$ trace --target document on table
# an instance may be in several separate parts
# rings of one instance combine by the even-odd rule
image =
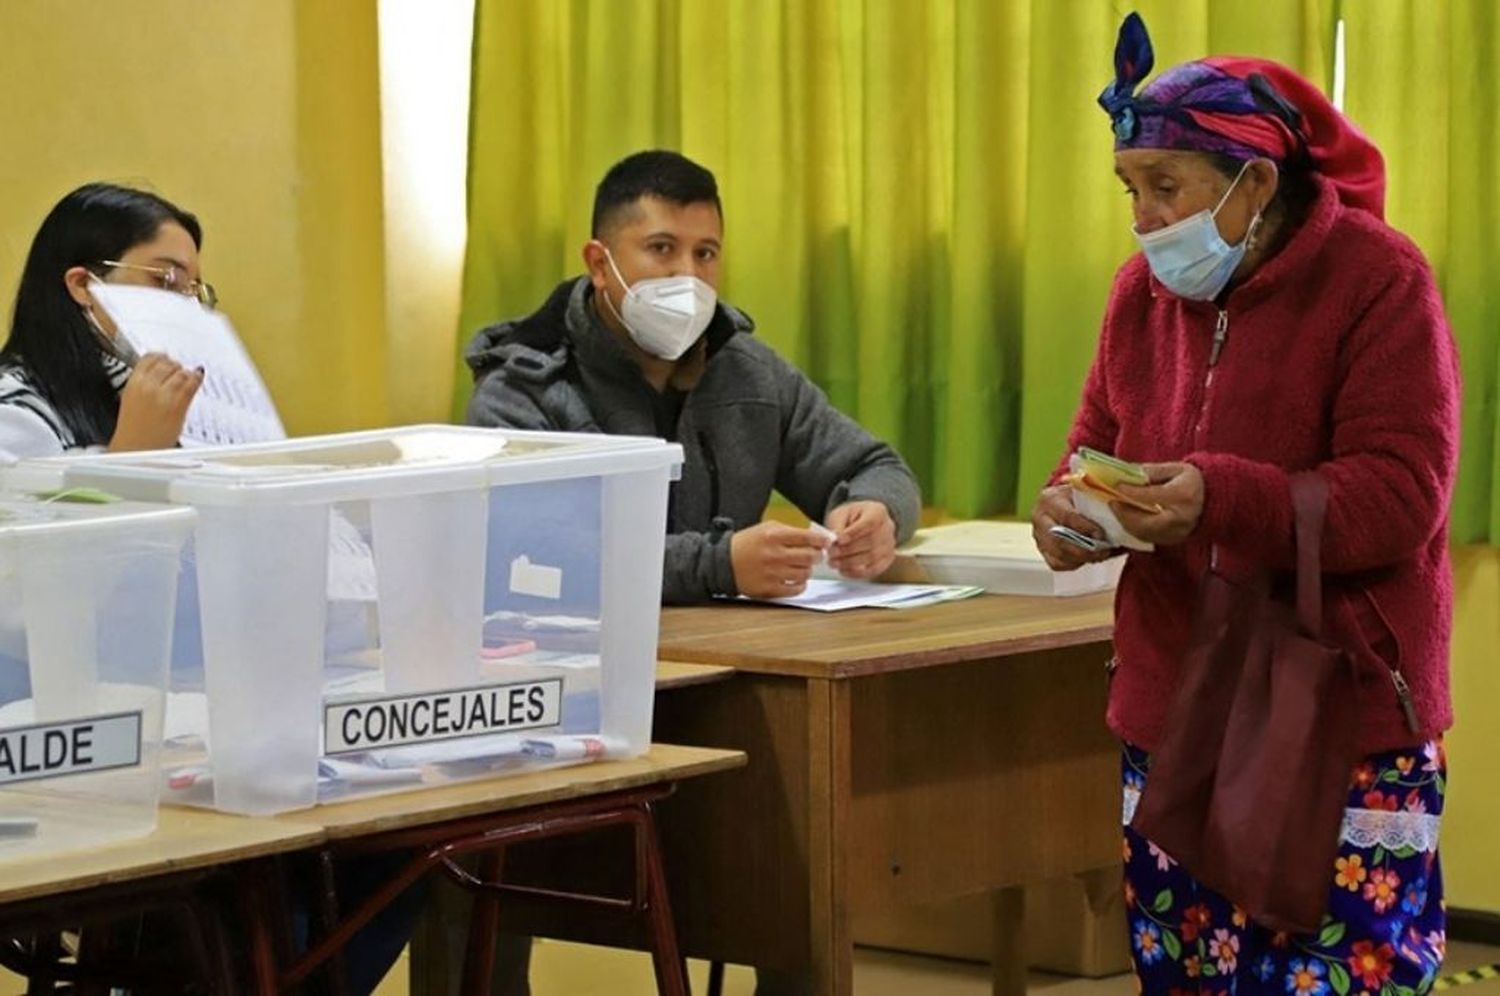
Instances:
[[[901,609],[912,608],[971,597],[982,593],[983,589],[977,586],[916,584],[889,584],[843,579],[834,580],[813,578],[801,594],[777,599],[758,599],[769,604],[827,612],[869,607]]]

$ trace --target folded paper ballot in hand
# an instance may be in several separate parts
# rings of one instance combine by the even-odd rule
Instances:
[[[1149,477],[1141,466],[1086,448],[1081,448],[1068,459],[1070,472],[1061,479],[1072,488],[1073,503],[1078,512],[1104,529],[1110,545],[1145,552],[1153,550],[1154,546],[1130,534],[1119,520],[1110,505],[1114,501],[1150,514],[1162,511],[1161,506],[1142,502],[1118,491],[1118,484],[1144,485],[1149,483]]]
[[[1142,465],[1125,461],[1106,453],[1087,447],[1080,447],[1077,454],[1083,466],[1082,470],[1104,484],[1111,486],[1123,483],[1145,486],[1150,483],[1149,476]]]
[[[1161,506],[1129,497],[1117,489],[1120,484],[1143,486],[1150,484],[1149,476],[1141,465],[1128,462],[1083,446],[1070,461],[1070,471],[1063,480],[1078,490],[1083,490],[1106,502],[1113,501],[1152,514],[1162,511]]]
[[[1149,514],[1161,512],[1162,508],[1157,504],[1144,502],[1128,496],[1109,486],[1102,483],[1087,473],[1071,473],[1063,476],[1062,481],[1078,491],[1083,491],[1102,501],[1118,503]]]

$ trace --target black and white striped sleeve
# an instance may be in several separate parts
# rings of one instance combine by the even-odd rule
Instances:
[[[0,376],[0,452],[18,458],[60,455],[68,448],[69,434],[52,408],[33,390],[13,377]]]

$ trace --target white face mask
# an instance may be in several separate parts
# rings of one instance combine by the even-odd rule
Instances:
[[[1236,246],[1228,245],[1218,231],[1215,217],[1249,166],[1248,160],[1214,209],[1205,209],[1169,226],[1148,233],[1134,232],[1155,277],[1174,294],[1190,300],[1207,301],[1215,299],[1222,291],[1243,259],[1251,237],[1261,222],[1261,213],[1257,212],[1251,221],[1244,240]]]
[[[698,277],[688,276],[642,279],[631,285],[626,284],[607,247],[606,257],[617,280],[627,293],[618,312],[606,294],[601,294],[606,304],[625,327],[634,342],[647,353],[665,360],[677,360],[695,344],[713,317],[717,299],[716,291]]]

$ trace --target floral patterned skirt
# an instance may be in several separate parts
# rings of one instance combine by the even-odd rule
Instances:
[[[1143,994],[1281,994],[1285,996],[1412,996],[1430,991],[1445,953],[1445,919],[1437,838],[1446,785],[1446,759],[1440,740],[1419,747],[1369,756],[1353,772],[1336,863],[1329,870],[1331,896],[1328,915],[1317,934],[1295,935],[1274,932],[1253,923],[1230,900],[1199,884],[1171,857],[1129,828],[1150,765],[1147,753],[1127,746],[1123,758],[1125,895],[1135,971]]]

